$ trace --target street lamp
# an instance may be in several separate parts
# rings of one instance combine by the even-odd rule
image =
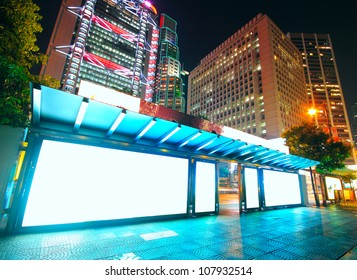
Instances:
[[[332,132],[330,120],[328,114],[327,115],[326,105],[327,104],[323,103],[323,107],[310,108],[308,111],[308,114],[312,116],[317,116],[318,111],[323,112],[327,122],[328,130],[330,139],[332,139]],[[327,192],[326,185],[324,181],[323,176],[320,175],[322,185],[321,188],[323,201],[323,205],[326,205],[327,196]],[[316,205],[319,205],[320,203],[317,195],[317,193],[315,197],[316,203]],[[316,124],[319,125],[319,124],[316,117]],[[310,174],[312,178],[312,173],[310,173]],[[311,170],[310,168],[310,172],[312,172]]]
[[[325,117],[327,121],[327,123],[329,135],[332,139],[332,129],[329,117],[326,110],[326,104],[323,104],[323,107],[311,108],[308,110],[308,114],[312,116],[316,116],[318,112],[318,109],[323,112]],[[317,120],[316,123],[318,124]]]

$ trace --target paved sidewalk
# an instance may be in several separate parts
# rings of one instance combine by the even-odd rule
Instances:
[[[349,209],[336,205],[332,205],[324,208],[303,207],[245,213],[239,216],[235,211],[227,211],[217,216],[209,216],[196,218],[93,229],[73,230],[69,231],[33,234],[26,234],[0,237],[0,259],[5,260],[118,260],[126,259],[173,260],[276,260],[357,260],[357,209]]]

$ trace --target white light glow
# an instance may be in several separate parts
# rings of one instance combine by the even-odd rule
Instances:
[[[115,90],[107,88],[103,86],[86,81],[82,80],[79,88],[78,95],[94,100],[98,101],[130,110],[130,111],[139,112],[140,106],[140,98],[135,97]]]
[[[264,181],[264,185],[265,201],[266,206],[273,206],[286,205],[301,204],[301,200],[300,187],[299,181],[298,174],[281,172],[269,170],[263,170]]]
[[[216,168],[214,163],[200,162],[196,162],[196,178],[195,191],[196,189],[195,196],[195,213],[211,212],[215,212],[216,194],[216,189],[215,178]]]
[[[247,209],[256,208],[260,207],[259,206],[259,199],[258,182],[258,178],[257,169],[251,168],[245,168],[244,174],[245,182],[245,187],[246,205]]]
[[[289,148],[284,144],[284,140],[282,139],[277,139],[269,140],[253,135],[246,133],[230,127],[224,126],[223,125],[223,130],[221,134],[221,136],[223,136],[234,139],[238,139],[241,141],[246,142],[250,144],[260,145],[264,147],[283,152],[288,154],[289,152]]]
[[[44,140],[41,149],[32,184],[30,191],[22,226],[35,226],[74,223],[90,221],[111,220],[138,217],[144,217],[187,213],[188,163],[187,159],[141,153],[61,142]]]

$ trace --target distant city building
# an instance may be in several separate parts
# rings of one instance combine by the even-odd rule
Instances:
[[[164,75],[156,77],[160,39],[169,41],[167,36],[162,36],[162,26],[159,26],[157,11],[148,1],[138,0],[63,0],[47,52],[49,56],[48,64],[43,66],[40,75],[49,75],[61,81],[61,90],[76,94],[82,81],[88,81],[153,102],[156,88],[166,92],[170,92],[171,84],[163,83],[160,78],[167,79]],[[164,104],[174,109],[181,110],[182,102],[177,106],[169,102]],[[180,82],[180,71],[176,78]],[[161,60],[159,66],[163,69],[163,64]],[[96,96],[92,98],[101,100]],[[182,81],[179,87],[182,88]]]
[[[206,118],[213,122],[231,127],[267,139],[279,138],[284,131],[290,127],[300,125],[307,117],[308,101],[306,93],[304,71],[300,52],[272,20],[266,15],[259,14],[209,54],[202,59],[200,64],[189,74],[188,113]]]
[[[66,45],[70,45],[73,35],[78,16],[68,11],[67,7],[77,7],[81,6],[82,0],[62,0],[62,2],[55,24],[50,40],[46,53],[48,56],[48,60],[46,64],[43,64],[40,73],[41,76],[48,75],[60,81],[62,80],[63,73],[65,65],[67,58],[67,52],[65,55],[61,52],[57,51],[57,46]]]
[[[183,81],[181,77],[181,65],[179,59],[180,54],[178,44],[178,37],[176,32],[177,24],[174,20],[165,14],[161,14],[160,19],[160,37],[157,72],[156,78],[155,103],[183,112],[185,111],[185,105],[183,95]]]
[[[288,33],[287,35],[300,51],[302,56],[306,81],[307,92],[310,106],[316,111],[312,116],[316,124],[320,126],[336,140],[341,141],[353,146],[353,140],[347,111],[344,98],[335,57],[332,42],[329,34]],[[349,159],[348,162],[354,164],[352,159]]]

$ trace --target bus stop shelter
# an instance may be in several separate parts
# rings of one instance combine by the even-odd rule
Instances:
[[[315,166],[318,162],[289,154],[285,146],[192,116],[131,96],[91,84],[84,84],[77,95],[72,94],[33,83],[31,90],[32,108],[32,123],[27,136],[28,145],[18,180],[13,188],[8,227],[9,232],[39,230],[50,228],[75,227],[82,225],[96,225],[176,217],[189,217],[207,214],[218,214],[219,206],[217,186],[217,163],[222,160],[238,162],[240,169],[240,203],[243,209],[261,209],[278,206],[303,206],[303,183],[298,171]]]

